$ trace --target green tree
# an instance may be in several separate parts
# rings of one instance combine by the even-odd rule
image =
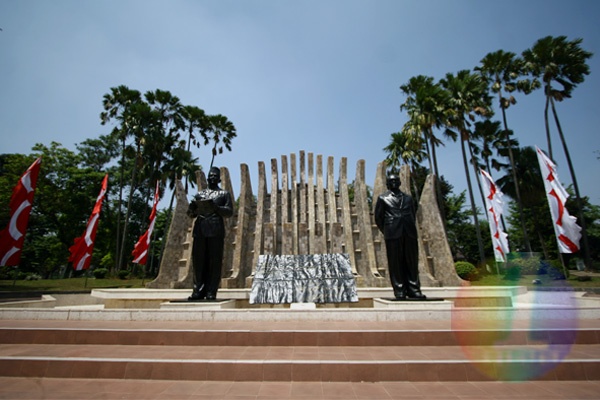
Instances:
[[[449,94],[449,109],[451,112],[445,123],[447,128],[448,136],[452,136],[460,138],[460,144],[473,217],[477,235],[481,265],[485,264],[485,255],[478,217],[477,216],[478,212],[475,204],[473,192],[465,146],[470,147],[471,133],[471,121],[475,120],[477,116],[489,116],[492,114],[491,107],[491,100],[487,93],[487,85],[486,81],[482,79],[480,75],[474,74],[467,70],[461,70],[455,75],[451,73],[446,74],[446,77],[440,81],[441,86],[447,90]]]
[[[439,84],[435,83],[433,78],[427,76],[419,75],[409,79],[408,83],[400,86],[400,89],[407,97],[405,101],[400,107],[401,111],[406,110],[409,116],[409,120],[406,132],[421,133],[423,137],[430,165],[430,170],[434,172],[436,176],[440,177],[437,163],[436,148],[443,143],[433,134],[433,127],[439,128],[445,120],[447,110],[448,94]]]
[[[573,91],[577,85],[584,82],[585,76],[590,74],[590,68],[586,62],[593,54],[581,48],[582,39],[577,39],[570,41],[564,36],[553,37],[547,36],[537,41],[531,49],[525,50],[522,54],[526,69],[536,80],[541,79],[546,100],[544,114],[549,157],[554,160],[552,149],[548,119],[548,106],[550,105],[570,172],[578,207],[580,211],[584,209],[575,171],[572,163],[570,154],[558,116],[555,103],[571,97]],[[580,212],[579,220],[582,230],[582,236],[584,256],[588,269],[591,264],[590,251],[587,234],[587,229],[584,216]]]
[[[390,143],[383,149],[387,154],[386,163],[394,169],[400,170],[401,161],[408,165],[410,167],[411,175],[411,183],[418,203],[419,199],[419,195],[414,176],[416,167],[427,155],[423,149],[422,141],[423,140],[421,136],[414,135],[403,130],[404,131],[392,133]]]
[[[127,164],[127,159],[131,157],[132,153],[137,154],[132,149],[128,141],[135,131],[139,131],[139,119],[136,113],[136,108],[143,100],[139,91],[130,89],[124,85],[111,88],[110,92],[103,96],[103,111],[100,116],[102,126],[113,121],[116,125],[112,130],[110,135],[113,140],[118,140],[121,144],[121,156],[119,178],[119,195],[117,203],[117,229],[115,237],[116,241],[115,250],[115,269],[119,269],[121,260],[122,241],[125,234],[121,232],[121,226],[123,195],[125,187],[125,171]]]

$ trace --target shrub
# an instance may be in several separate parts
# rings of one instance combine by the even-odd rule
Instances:
[[[521,276],[521,268],[522,267],[513,265],[514,266],[511,266],[507,267],[504,277],[504,279],[514,281],[519,280]]]
[[[478,276],[478,272],[476,268],[473,264],[465,261],[459,261],[455,263],[455,268],[457,273],[461,279],[470,280],[476,280]]]
[[[98,268],[93,270],[93,274],[96,279],[102,279],[107,277],[109,270],[105,268]]]
[[[524,258],[519,260],[520,272],[522,275],[536,275],[540,273],[541,266],[540,259],[536,257],[532,257],[530,258]]]
[[[555,280],[563,280],[567,278],[565,275],[562,264],[560,260],[554,259],[556,260],[550,260],[547,267],[547,272],[548,276]]]
[[[122,270],[118,271],[118,278],[123,280],[128,278],[129,274],[129,271],[127,270]]]

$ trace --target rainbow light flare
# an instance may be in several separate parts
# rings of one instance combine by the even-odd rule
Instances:
[[[488,308],[484,318],[473,317],[473,308],[453,308],[451,325],[458,342],[467,358],[482,372],[494,380],[503,381],[526,381],[540,377],[551,371],[569,354],[576,339],[578,322],[576,304],[572,289],[564,280],[559,291],[532,291],[528,293],[531,303],[507,307]],[[470,292],[466,288],[459,290],[458,298],[468,297]],[[528,318],[523,319],[522,312],[529,312]],[[515,318],[518,309],[519,319]]]

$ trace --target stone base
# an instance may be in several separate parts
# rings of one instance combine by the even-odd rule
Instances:
[[[408,298],[401,298],[403,299],[395,298],[383,298],[382,300],[390,301],[403,302],[426,302],[439,301],[443,301],[446,299],[433,297],[419,298],[410,298],[406,297]]]
[[[451,310],[452,306],[452,302],[440,298],[424,299],[401,299],[403,300],[392,298],[373,298],[373,308],[378,309],[385,308],[399,310],[441,310]]]
[[[198,300],[194,301],[182,300],[176,300],[160,304],[160,310],[192,310],[196,309],[201,310],[210,310],[233,309],[235,308],[236,301],[232,299],[219,299],[215,300]]]

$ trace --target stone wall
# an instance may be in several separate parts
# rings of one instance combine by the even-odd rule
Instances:
[[[354,199],[349,198],[346,158],[340,159],[337,186],[334,177],[334,158],[328,156],[325,173],[323,167],[323,156],[301,151],[297,155],[284,156],[270,161],[270,178],[266,175],[265,162],[258,162],[258,188],[254,194],[247,164],[240,164],[240,194],[232,217],[226,220],[227,228],[222,284],[223,288],[250,288],[259,256],[267,254],[284,255],[347,253],[358,287],[389,287],[384,241],[373,220],[373,204],[369,204],[364,159],[357,162],[354,183]],[[456,272],[435,198],[434,179],[429,176],[419,203],[418,221],[420,253],[419,270],[423,286],[454,286],[462,283]],[[191,288],[191,268],[190,257],[192,220],[185,214],[189,203],[179,182],[177,188],[177,204],[167,239],[167,243],[157,279],[146,286],[154,288]],[[373,189],[373,199],[386,190],[385,182],[386,165],[380,162],[377,167]],[[234,195],[228,169],[221,167],[222,187]],[[405,165],[401,170],[402,190],[409,193],[410,172]],[[198,178],[200,189],[207,185],[202,173]],[[270,179],[270,194],[267,189],[267,179]]]

